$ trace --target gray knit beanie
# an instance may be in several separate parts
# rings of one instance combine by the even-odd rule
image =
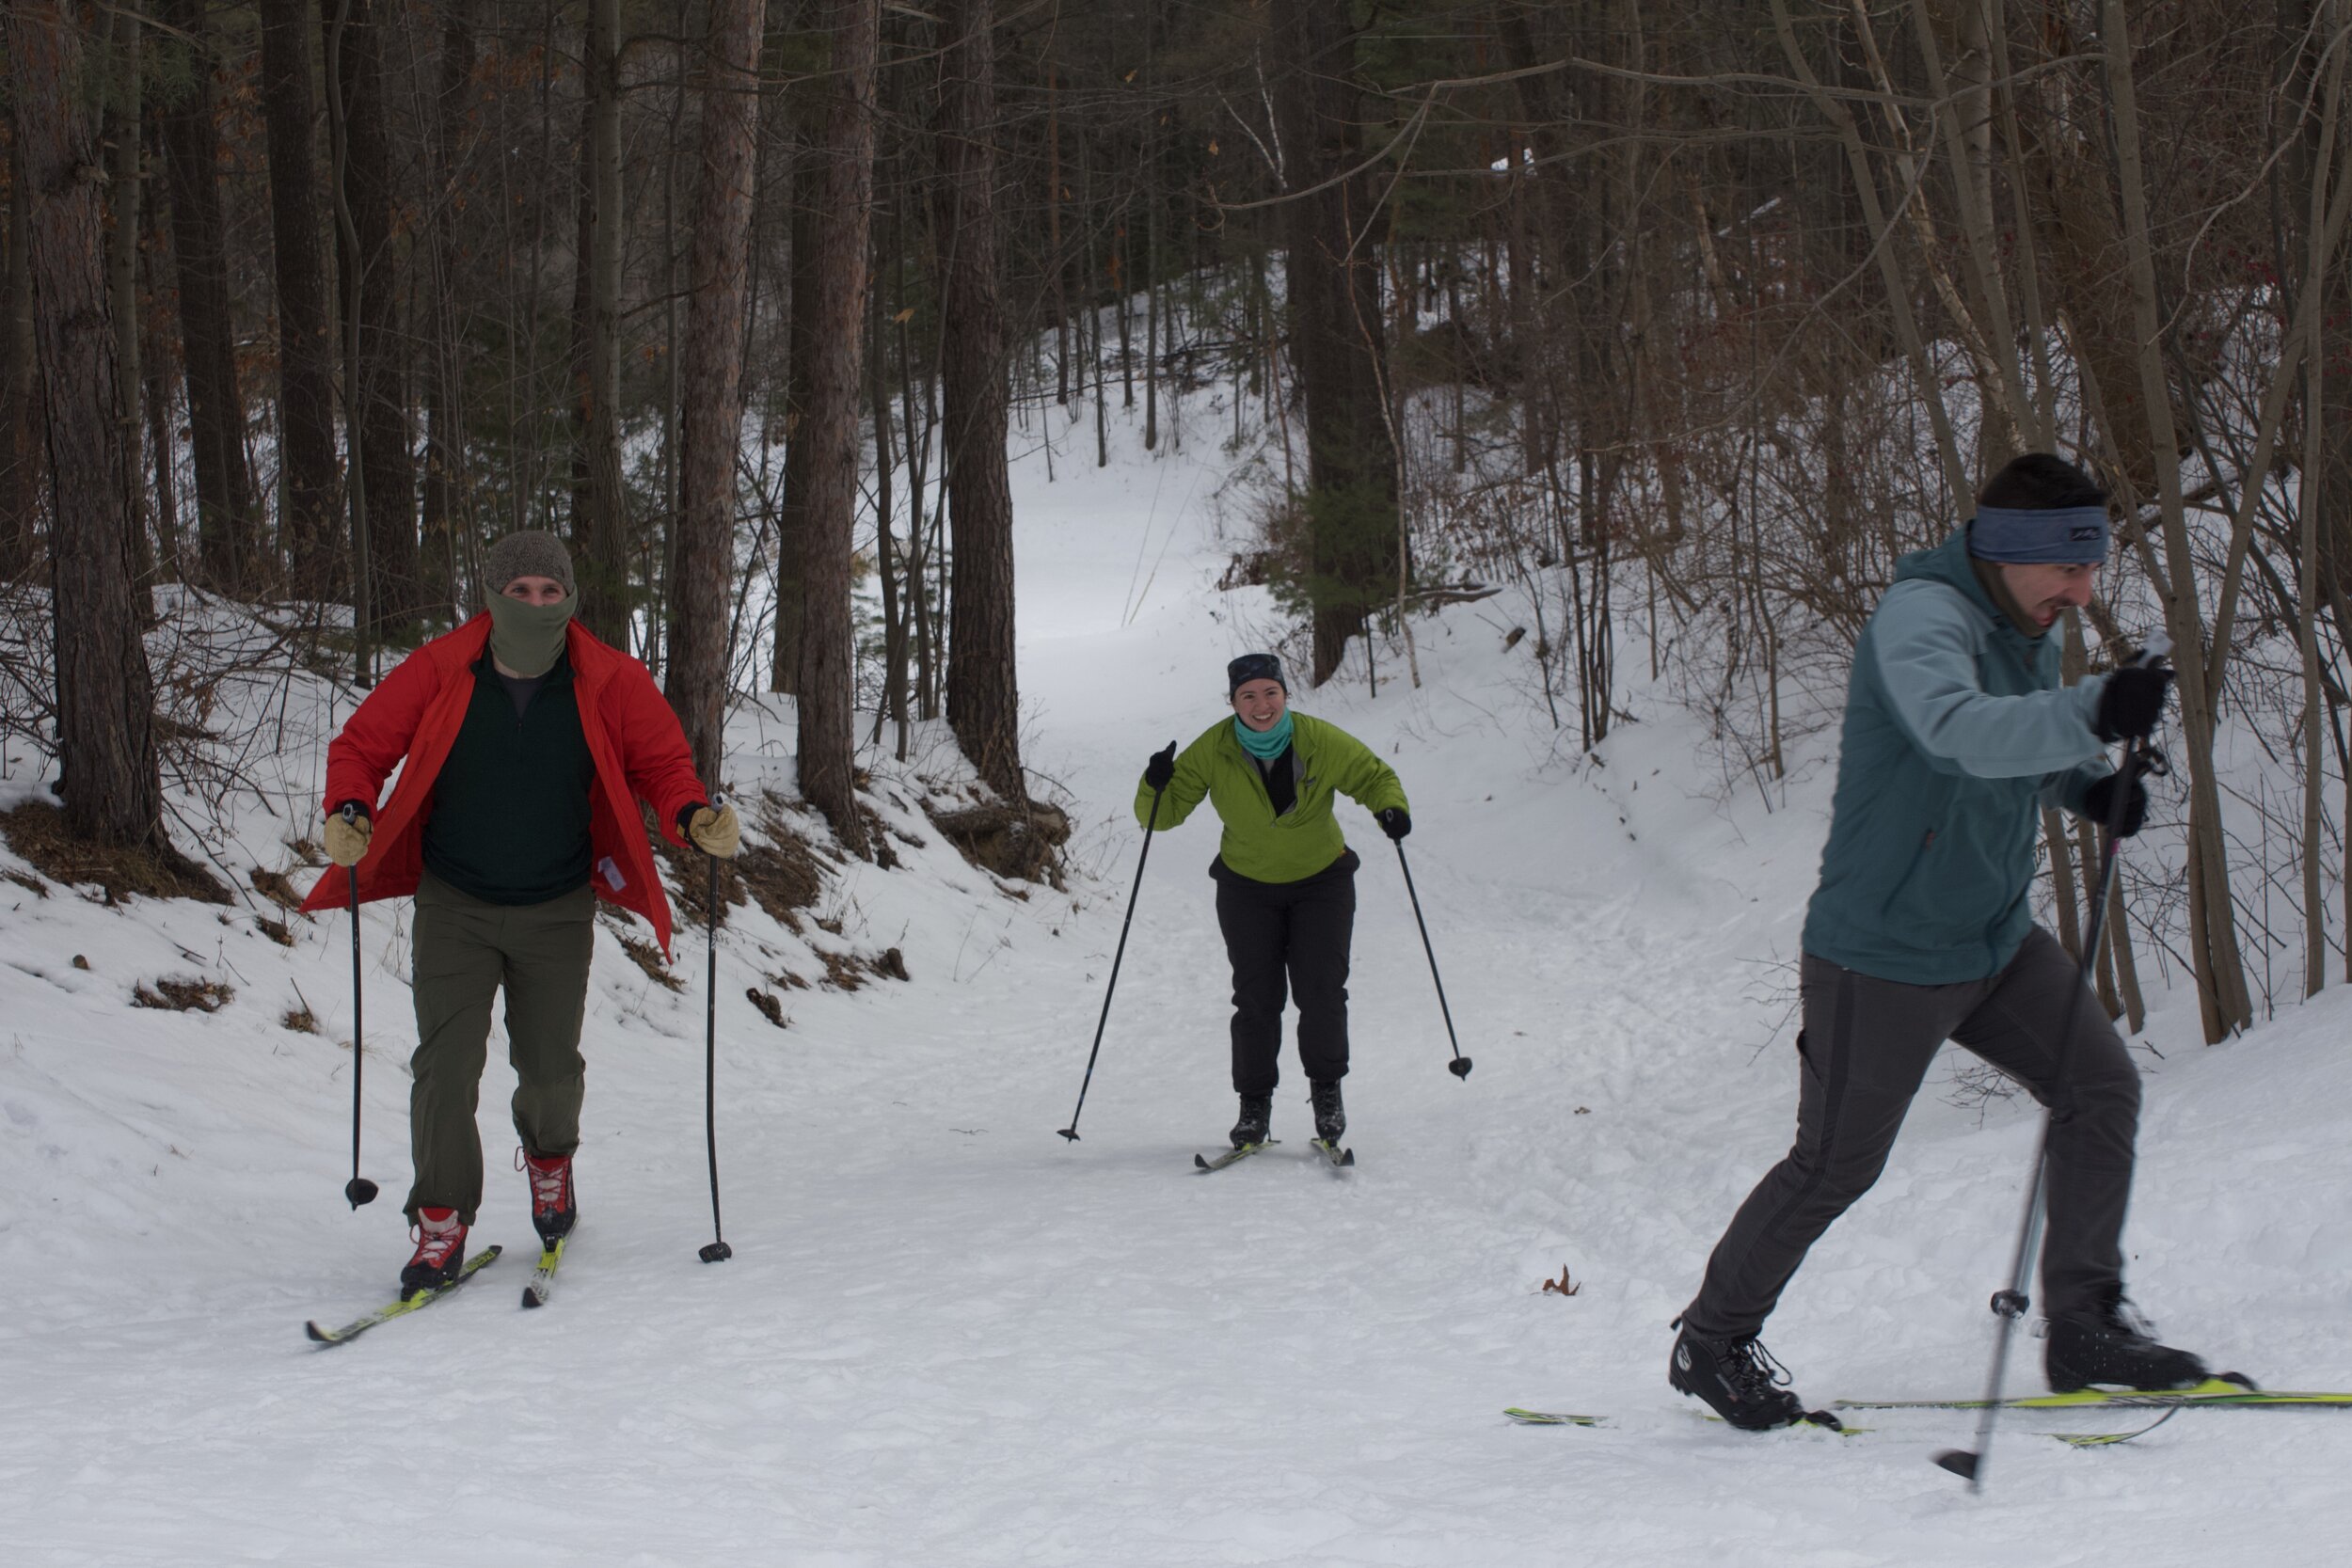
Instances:
[[[532,576],[550,578],[562,585],[567,597],[576,595],[577,590],[570,557],[564,545],[554,533],[537,530],[523,530],[508,533],[493,545],[486,554],[485,584],[489,594],[500,595],[517,578]]]

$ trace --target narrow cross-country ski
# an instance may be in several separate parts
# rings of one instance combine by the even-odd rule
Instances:
[[[531,1278],[524,1286],[520,1305],[526,1309],[543,1307],[550,1297],[557,1271],[564,1256],[568,1237],[560,1237],[544,1246]]]
[[[1267,1139],[1263,1142],[1243,1145],[1212,1160],[1196,1152],[1195,1165],[1198,1170],[1204,1172],[1220,1170],[1267,1148],[1279,1143],[1279,1139]]]
[[[2148,1425],[2126,1432],[2039,1432],[2029,1433],[2078,1448],[2109,1447],[2130,1442],[2164,1424],[2181,1408],[2175,1405]],[[1589,1414],[1537,1411],[1515,1406],[1502,1412],[1517,1424],[1530,1426],[1573,1426],[1595,1428],[1609,1426],[1609,1418]],[[1849,1437],[1869,1434],[1878,1429],[1848,1425],[1826,1412],[1817,1412],[1778,1431],[1789,1431],[1809,1428],[1834,1432]],[[1719,1415],[1693,1411],[1712,1424],[1726,1424]]]
[[[2074,1392],[2012,1397],[2000,1402],[2003,1409],[2046,1410],[2097,1408],[2352,1409],[2352,1392],[2263,1390],[2236,1374],[2225,1374],[2183,1390],[2107,1390],[2093,1388]],[[1988,1402],[1981,1399],[1836,1401],[1836,1407],[1853,1409],[1934,1409],[1982,1410]]]
[[[475,1275],[497,1259],[503,1248],[494,1244],[466,1260],[458,1275],[446,1285],[418,1292],[369,1313],[337,1329],[323,1329],[315,1320],[306,1323],[306,1332],[310,1339],[324,1346],[342,1345],[378,1324],[419,1310],[456,1291]]]
[[[1311,1140],[1310,1147],[1315,1149],[1335,1169],[1352,1168],[1357,1163],[1352,1149],[1342,1148],[1335,1142],[1318,1138]]]

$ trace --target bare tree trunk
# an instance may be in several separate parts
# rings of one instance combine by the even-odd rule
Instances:
[[[1344,10],[1306,0],[1277,0],[1269,14],[1288,67],[1277,83],[1276,116],[1285,150],[1284,184],[1300,195],[1284,205],[1293,356],[1305,397],[1309,452],[1310,595],[1313,601],[1311,681],[1319,686],[1337,670],[1349,639],[1366,628],[1368,611],[1394,579],[1397,528],[1396,459],[1383,404],[1381,306],[1376,254],[1366,233],[1375,213],[1368,178],[1334,179],[1361,161],[1352,25]]]
[[[0,581],[17,580],[33,567],[45,480],[46,455],[41,440],[30,250],[30,186],[23,140],[11,135],[11,178],[5,245],[0,249]]]
[[[97,124],[79,88],[86,83],[83,41],[61,0],[14,0],[0,12],[19,135],[17,167],[28,189],[28,254],[53,518],[50,535],[61,790],[67,825],[86,839],[166,849],[151,681],[135,599],[133,512],[123,483],[127,402],[118,382],[107,304],[103,184],[86,175],[102,165]]]
[[[461,325],[465,295],[459,271],[462,258],[459,217],[469,150],[472,76],[477,55],[475,9],[480,0],[443,0],[442,56],[433,148],[434,194],[429,203],[432,318],[427,337],[430,364],[427,386],[421,547],[421,605],[460,614],[465,596],[459,583],[464,557],[461,541],[475,537],[473,488],[467,449],[464,388],[468,338]]]
[[[310,35],[310,7],[301,0],[260,0],[262,97],[266,129],[278,331],[280,451],[283,476],[279,533],[294,597],[323,601],[330,591],[341,499],[334,424],[334,348],[313,132],[315,109]]]
[[[2184,512],[2170,391],[2161,348],[2164,336],[2153,261],[2126,6],[2121,0],[2103,0],[2102,27],[2106,80],[2113,109],[2114,141],[2140,398],[2150,422],[2168,576],[2157,576],[2171,636],[2184,656],[2179,662],[2181,708],[2190,779],[2190,937],[2209,1043],[2252,1023],[2252,1009],[2236,935],[2218,789],[2214,778],[2216,700],[2203,657],[2205,628]]]
[[[953,527],[946,707],[950,726],[982,780],[1016,809],[1026,803],[1025,780],[1020,753],[1011,509],[1007,465],[1008,391],[993,192],[995,174],[994,0],[950,0],[941,9],[946,36],[939,151],[946,275],[942,292],[942,384],[946,405],[946,464]]]
[[[885,717],[896,725],[895,757],[901,762],[907,760],[909,740],[907,659],[909,641],[905,599],[898,587],[899,558],[894,559],[894,478],[896,463],[887,382],[882,293],[878,280],[869,283],[870,331],[866,370],[870,388],[876,455],[877,561],[884,620],[884,688],[882,707],[877,714],[873,740],[878,744]]]
[[[171,214],[196,476],[201,576],[206,586],[233,596],[261,586],[247,577],[256,563],[254,505],[244,439],[245,415],[235,365],[235,327],[227,275],[223,212],[218,183],[219,145],[213,116],[212,73],[203,0],[168,0],[159,8],[186,67],[179,97],[162,115],[162,130],[172,190]]]
[[[580,596],[579,617],[587,629],[617,647],[629,648],[631,608],[619,429],[619,306],[623,232],[619,71],[621,46],[619,0],[589,0],[585,72],[588,96],[583,111],[579,264],[580,271],[575,311],[575,403],[579,453],[575,478],[572,527]]]
[[[157,198],[157,187],[142,182],[145,191],[142,236],[144,291],[137,303],[137,326],[140,338],[139,366],[149,446],[153,454],[154,518],[161,577],[166,580],[183,580],[187,575],[179,517],[176,445],[172,435],[171,390],[178,379],[173,370],[167,314],[154,300],[162,292],[169,247],[168,226],[163,212],[168,201]],[[148,167],[161,163],[160,139],[152,114],[143,122],[141,145]]]
[[[814,263],[817,290],[811,324],[815,354],[806,383],[810,395],[798,436],[808,450],[806,503],[803,513],[804,593],[798,721],[800,787],[804,798],[822,811],[844,846],[863,854],[867,839],[854,793],[854,641],[850,574],[858,485],[859,425],[876,135],[874,92],[880,21],[880,0],[834,0],[827,123],[823,139],[823,220]]]
[[[819,83],[800,97],[793,118],[798,126],[788,186],[790,195],[785,424],[787,444],[782,501],[777,515],[779,546],[776,574],[774,647],[769,689],[781,694],[797,694],[803,689],[800,664],[804,646],[806,499],[809,488],[809,446],[801,438],[809,407],[811,372],[819,353],[815,335],[820,232],[827,215],[820,209],[823,180],[824,93]]]
[[[728,670],[728,597],[733,575],[737,465],[741,427],[741,377],[759,103],[757,71],[766,8],[765,0],[712,0],[702,108],[701,147],[683,381],[675,581],[671,586],[666,695],[681,719],[700,776],[715,787],[724,775],[723,733]]]
[[[375,633],[391,637],[412,624],[423,599],[419,574],[415,472],[408,393],[408,340],[400,319],[403,237],[398,228],[400,203],[384,53],[391,27],[389,0],[351,0],[338,59],[346,142],[344,185],[352,224],[341,260],[357,295],[358,321],[348,325],[358,347],[345,371],[346,393],[357,430],[355,463],[364,486]]]
[[[123,492],[129,499],[135,561],[141,584],[154,581],[154,555],[147,529],[141,426],[135,408],[141,385],[140,356],[141,338],[137,281],[141,192],[141,64],[144,23],[135,8],[127,5],[108,12],[109,55],[104,127],[112,228],[109,237],[108,289],[115,341],[117,386],[127,413],[121,450],[124,466]]]

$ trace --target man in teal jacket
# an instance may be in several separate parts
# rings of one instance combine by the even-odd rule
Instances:
[[[2135,666],[2062,689],[2054,624],[2087,599],[2107,546],[2106,494],[2076,467],[2043,453],[2013,460],[1985,488],[1975,517],[1940,547],[1907,556],[1855,647],[1829,839],[1803,935],[1800,1123],[1794,1147],[1748,1196],[1712,1254],[1699,1292],[1681,1315],[1669,1382],[1744,1429],[1787,1425],[1805,1410],[1756,1337],[1812,1243],[1875,1181],[1933,1054],[1951,1038],[2022,1083],[2052,1112],[2042,1278],[2050,1326],[2044,1367],[2054,1388],[2187,1386],[2205,1375],[2198,1357],[2156,1343],[2124,1308],[2120,1238],[2131,1183],[2140,1085],[2124,1046],[2095,1000],[2069,1006],[2082,981],[2077,964],[2030,915],[2040,808],[2057,805],[2106,823],[2118,808],[2105,745],[2150,735],[2161,717],[2169,672]],[[2136,781],[2121,809],[2124,834],[2141,826],[2146,798]]]
[[[1232,1069],[1241,1115],[1230,1136],[1237,1148],[1267,1138],[1286,996],[1295,994],[1299,1007],[1298,1050],[1308,1075],[1318,1139],[1335,1148],[1346,1126],[1340,1083],[1348,1070],[1347,991],[1358,857],[1347,847],[1333,811],[1342,793],[1366,806],[1392,841],[1410,832],[1409,804],[1394,771],[1360,742],[1331,723],[1290,711],[1279,661],[1270,653],[1237,657],[1227,667],[1232,717],[1215,723],[1179,754],[1174,742],[1150,759],[1135,800],[1137,821],[1164,829],[1181,824],[1205,797],[1224,822],[1219,854],[1209,869],[1218,884],[1216,909],[1233,974]]]

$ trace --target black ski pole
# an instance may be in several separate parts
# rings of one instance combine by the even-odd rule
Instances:
[[[2045,1107],[2008,1288],[1995,1291],[1989,1304],[1997,1320],[1995,1344],[1974,1449],[1945,1449],[1933,1455],[1936,1465],[1967,1480],[1971,1493],[1979,1493],[2002,1401],[2007,1357],[2013,1330],[2031,1306],[2027,1287],[2045,1217],[2048,1153],[2053,1114]],[[2119,850],[2133,785],[2142,777],[2162,777],[2168,768],[2163,755],[2143,736],[2128,745],[2102,836],[2097,896],[2086,926],[2078,983],[2070,995],[2053,1080],[2063,1092],[2082,996],[2091,988],[2120,860]],[[2136,663],[2159,663],[2169,650],[2169,640],[2157,635]]]
[[[1134,911],[1139,894],[1141,881],[1165,785],[1154,788],[1136,879],[1117,947],[1101,1014],[1071,1125],[1057,1132],[1073,1143],[1080,1138],[1076,1129],[1101,1045]]]
[[[716,935],[721,891],[719,857],[707,853],[708,865],[707,944],[707,995],[706,1123],[715,1240],[700,1248],[698,1258],[707,1264],[731,1259],[733,1249],[723,1240],[715,1123],[715,1063],[717,968]],[[723,807],[723,797],[716,804]]]
[[[363,1053],[362,1003],[363,995],[361,946],[359,926],[360,904],[357,863],[347,868],[352,923],[352,953],[354,982],[354,1062],[352,1135],[352,1176],[343,1192],[353,1210],[376,1199],[378,1185],[359,1175],[362,1108],[361,1090]],[[358,811],[347,803],[341,812],[346,823],[357,826]]]
[[[1461,1053],[1442,988],[1442,982],[1400,838],[1393,841],[1428,960],[1453,1053],[1448,1070],[1465,1082],[1472,1068],[1472,1062]]]

